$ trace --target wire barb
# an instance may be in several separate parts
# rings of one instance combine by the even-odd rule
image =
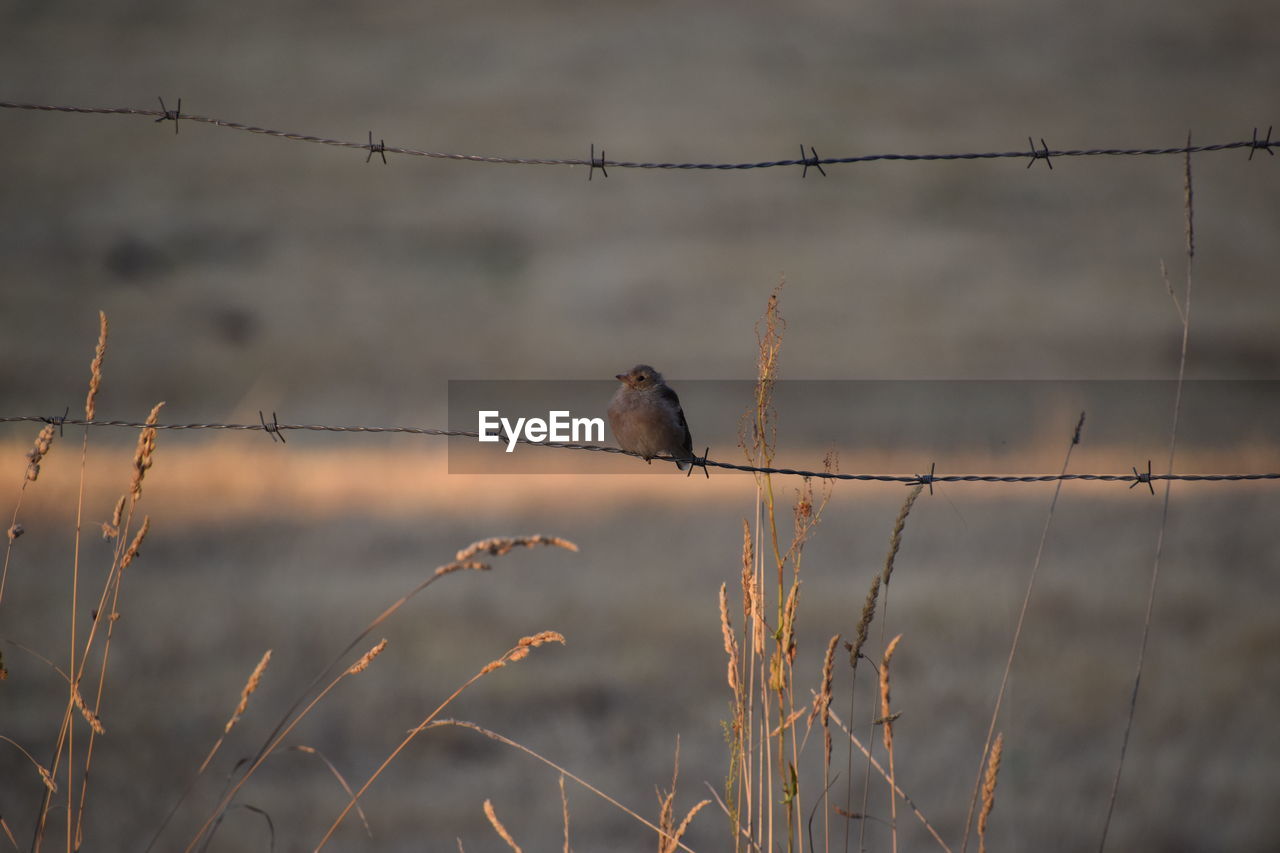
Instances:
[[[803,165],[802,178],[807,177],[807,172],[810,167],[815,167],[825,178],[827,174],[823,168],[822,163],[813,146],[810,146],[809,150],[812,156],[805,155],[805,147],[802,143],[800,146],[801,154],[801,164]]]
[[[1146,473],[1139,472],[1137,468],[1133,467],[1133,481],[1129,488],[1132,489],[1141,483],[1147,484],[1152,495],[1156,494],[1152,483],[1153,477],[1151,469],[1151,461],[1148,460]]]
[[[707,461],[709,454],[709,446],[704,449],[704,454],[700,457],[695,456],[690,463],[686,473],[686,477],[690,477],[695,467],[699,467],[704,471],[704,475],[709,479],[709,471],[707,465]]]
[[[927,485],[931,496],[934,494],[933,485],[938,479],[935,475],[936,469],[936,463],[931,461],[930,474],[918,475],[913,479],[904,485]]]
[[[366,159],[366,165],[370,162],[374,153],[380,154],[383,164],[387,165],[385,140],[381,138],[376,146],[373,142],[371,129],[368,134],[369,141],[367,146],[369,152]]]
[[[174,121],[175,135],[179,132],[178,120],[182,117],[181,113],[182,99],[178,98],[177,108],[171,111],[166,108],[162,97],[158,97],[160,104],[162,115],[154,120],[157,124],[167,120]]]
[[[59,437],[63,438],[63,427],[69,416],[69,406],[66,407],[62,416],[42,417],[36,419],[50,425],[57,425],[59,432]]]
[[[283,444],[287,443],[280,426],[276,412],[273,410],[273,418],[271,423],[266,423],[263,411],[259,409],[259,415],[261,427],[271,438],[274,444],[277,438]]]
[[[1258,130],[1255,126],[1253,132],[1248,160],[1252,161],[1254,153],[1258,150],[1265,150],[1269,156],[1274,156],[1275,152],[1271,150],[1273,146],[1280,145],[1280,142],[1274,143],[1271,140],[1273,126],[1269,126],[1265,140],[1258,140]]]
[[[1054,169],[1050,157],[1050,152],[1043,138],[1040,141],[1041,149],[1038,151],[1032,138],[1028,136],[1028,142],[1031,150],[1029,155],[1031,159],[1028,162],[1026,168],[1029,169],[1038,159],[1044,159],[1050,170]]]
[[[602,147],[599,158],[595,156],[594,143],[592,143],[590,149],[589,172],[588,179],[591,180],[597,167],[602,172],[605,178],[609,177],[606,168],[605,149]]]

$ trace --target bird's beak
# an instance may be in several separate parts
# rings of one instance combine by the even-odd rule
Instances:
[[[627,382],[627,374],[618,374],[614,377],[619,381],[625,383]]]

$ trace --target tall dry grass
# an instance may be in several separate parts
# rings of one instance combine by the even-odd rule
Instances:
[[[384,638],[351,660],[365,641],[414,598],[447,575],[492,569],[483,558],[504,556],[517,548],[550,546],[576,551],[574,543],[552,536],[500,537],[479,541],[463,549],[371,620],[298,695],[251,757],[232,763],[222,790],[212,802],[199,802],[197,781],[223,764],[223,746],[251,708],[251,700],[268,677],[273,650],[265,650],[241,687],[235,706],[205,755],[158,823],[145,849],[208,849],[232,809],[243,808],[261,814],[271,827],[271,816],[241,798],[263,765],[287,749],[318,756],[345,794],[345,803],[315,844],[316,851],[329,845],[353,811],[370,832],[361,804],[386,770],[414,739],[443,725],[471,731],[525,753],[556,770],[562,795],[564,848],[570,849],[568,801],[563,792],[565,778],[577,783],[654,834],[660,851],[690,850],[684,840],[691,825],[714,799],[728,819],[735,850],[847,848],[851,822],[865,827],[872,770],[888,785],[892,845],[897,846],[897,804],[904,801],[945,850],[946,845],[896,779],[888,665],[902,635],[884,644],[889,585],[908,515],[922,488],[911,489],[892,527],[886,564],[876,576],[846,650],[852,720],[856,675],[861,661],[877,668],[869,731],[881,730],[886,762],[876,759],[873,739],[859,740],[834,711],[842,636],[837,632],[826,645],[815,686],[807,688],[797,642],[805,545],[816,532],[830,496],[830,480],[818,485],[806,480],[794,491],[789,513],[781,507],[771,475],[756,475],[754,519],[744,519],[740,570],[741,624],[736,630],[726,585],[721,586],[718,606],[731,702],[725,729],[730,755],[724,790],[678,814],[675,807],[680,762],[677,742],[670,788],[659,790],[657,816],[652,822],[576,774],[510,738],[469,721],[443,718],[443,712],[470,686],[548,643],[565,643],[559,632],[546,631],[525,637],[467,679],[420,719],[359,785],[352,785],[337,766],[313,747],[287,741],[341,684],[370,668],[388,644]],[[93,792],[94,745],[110,731],[103,721],[111,674],[110,655],[118,619],[126,601],[125,572],[140,556],[153,520],[140,511],[147,476],[157,458],[160,403],[150,411],[136,443],[126,485],[100,530],[115,545],[88,625],[77,621],[82,571],[80,549],[90,429],[85,429],[81,445],[67,629],[73,651],[65,671],[46,658],[50,672],[66,682],[67,695],[48,762],[6,735],[0,737],[25,755],[45,793],[34,823],[32,850],[93,846],[84,819]],[[777,376],[785,324],[779,310],[779,287],[769,299],[757,330],[758,374],[753,408],[743,417],[742,446],[750,463],[767,467],[773,460],[779,426],[770,393]],[[20,536],[22,497],[37,479],[60,431],[50,423],[38,432],[17,495],[0,582],[0,606],[4,606],[4,583]],[[92,419],[102,385],[108,326],[103,314],[90,373],[85,419]],[[833,757],[838,742],[846,749],[845,808],[832,805]],[[184,843],[169,831],[174,817],[183,811],[204,817]],[[979,832],[985,838],[999,753],[989,761]],[[494,832],[511,849],[523,849],[486,799],[483,811]],[[865,765],[862,812],[852,812],[854,751]],[[809,760],[820,762],[823,788],[809,793],[800,783]],[[865,649],[875,619],[882,621],[879,665]],[[808,744],[814,726],[822,732],[817,757]],[[19,847],[13,829],[0,817],[0,825],[14,848]],[[61,814],[62,838],[53,834],[52,816]],[[825,470],[835,470],[838,460],[828,455]]]
[[[722,787],[680,814],[674,805],[681,771],[678,740],[669,789],[658,789],[657,815],[651,820],[550,758],[472,721],[444,718],[447,708],[476,682],[520,661],[540,646],[567,642],[553,629],[528,635],[475,672],[420,718],[359,785],[351,785],[336,764],[310,746],[286,742],[335,690],[376,664],[388,640],[366,645],[368,638],[414,598],[447,575],[493,568],[484,558],[505,556],[516,549],[549,546],[576,552],[577,545],[555,536],[534,535],[485,539],[461,550],[368,622],[300,692],[250,758],[224,768],[223,745],[250,709],[252,698],[269,675],[270,648],[253,667],[220,733],[157,825],[146,849],[208,849],[232,808],[260,809],[243,802],[243,793],[266,762],[288,749],[317,755],[344,793],[344,803],[315,842],[316,851],[333,841],[353,811],[370,831],[362,806],[388,768],[415,739],[444,726],[465,730],[528,755],[555,771],[561,797],[563,849],[572,849],[566,778],[654,834],[659,851],[689,850],[687,832],[713,801],[721,809],[734,850],[862,850],[907,847],[903,822],[912,821],[942,850],[966,849],[974,827],[983,853],[989,840],[1001,762],[1010,745],[999,728],[1002,704],[1061,489],[1059,481],[1048,509],[991,714],[962,835],[949,843],[908,789],[918,769],[899,762],[895,728],[905,703],[893,690],[894,656],[910,654],[911,626],[890,629],[890,591],[913,509],[924,485],[911,486],[891,522],[884,564],[873,576],[858,615],[811,659],[800,649],[805,549],[822,523],[833,481],[803,481],[787,500],[769,473],[756,473],[751,517],[743,519],[737,592],[731,596],[728,582],[720,584],[717,605],[728,699],[724,731],[728,760]],[[8,650],[37,658],[66,688],[66,702],[50,711],[53,750],[47,760],[5,733],[0,739],[23,755],[43,793],[32,823],[31,849],[93,847],[85,816],[99,778],[92,772],[97,741],[111,735],[107,707],[112,642],[126,597],[125,572],[141,555],[153,520],[140,509],[148,473],[157,457],[159,402],[140,429],[127,483],[100,531],[114,546],[88,617],[80,613],[83,571],[81,549],[90,428],[82,436],[65,629],[70,651],[65,669],[42,651],[11,645]],[[780,311],[781,284],[770,294],[757,329],[757,375],[753,404],[741,421],[740,443],[748,463],[767,468],[774,460],[780,421],[772,400],[786,327]],[[5,606],[6,578],[20,555],[23,497],[37,482],[62,430],[51,422],[37,432],[17,491],[0,576],[0,613]],[[1185,369],[1190,310],[1190,265],[1194,252],[1189,160],[1186,181],[1188,280],[1183,301],[1174,298],[1184,335],[1180,375]],[[85,412],[91,421],[102,386],[109,324],[104,313],[91,365]],[[1163,517],[1124,743],[1137,701],[1164,532]],[[481,809],[494,833],[509,849],[523,849],[487,797]],[[217,767],[227,774],[223,790],[210,802],[198,802],[195,783]],[[195,831],[182,842],[168,828],[182,810],[203,817]],[[13,849],[21,849],[9,816],[0,817],[0,827]],[[1062,470],[1066,473],[1084,418],[1070,440]],[[1103,828],[1102,846],[1117,796],[1114,789]],[[848,696],[847,715],[838,714],[837,696]],[[824,470],[837,471],[838,459],[828,454]],[[1116,768],[1116,789],[1124,763],[1124,744]],[[886,837],[873,839],[873,825]]]
[[[94,846],[86,834],[85,819],[94,784],[103,784],[93,772],[96,739],[109,735],[103,720],[111,672],[111,646],[126,598],[123,581],[127,569],[139,558],[152,523],[149,515],[138,515],[147,475],[156,461],[161,403],[153,407],[139,433],[126,488],[115,503],[112,517],[99,525],[103,538],[115,544],[87,625],[80,616],[81,550],[90,428],[84,428],[68,590],[67,631],[71,653],[65,670],[40,651],[10,642],[7,646],[43,662],[50,673],[66,684],[67,698],[57,721],[51,758],[43,761],[18,740],[0,732],[0,739],[22,754],[45,793],[32,820],[32,851],[52,846],[72,851]],[[489,538],[473,543],[374,618],[310,684],[287,710],[252,759],[234,764],[223,794],[207,808],[207,815],[183,850],[206,849],[241,790],[272,755],[287,748],[317,754],[316,749],[303,745],[284,746],[285,738],[343,681],[368,669],[387,645],[385,638],[348,665],[342,665],[361,642],[414,597],[442,578],[463,571],[489,571],[493,566],[483,558],[505,556],[515,549],[550,546],[577,552],[577,545],[561,537],[538,535]],[[369,788],[412,738],[435,724],[442,711],[474,682],[529,655],[530,651],[549,642],[564,643],[564,637],[553,630],[526,637],[456,689],[415,728],[358,790],[353,790],[332,762],[320,755],[349,798],[315,849],[322,848]],[[182,808],[202,808],[189,800],[197,779],[213,767],[225,740],[249,709],[250,699],[265,679],[272,652],[267,650],[249,675],[230,716],[187,786],[158,823],[146,849],[175,847],[176,841],[164,835],[174,815]],[[19,540],[26,530],[22,520],[22,502],[28,488],[36,484],[62,426],[51,422],[40,429],[29,452],[7,533],[3,568],[0,572],[0,608],[5,607],[5,581],[10,570],[20,563]],[[100,314],[100,332],[91,365],[84,419],[93,420],[103,381],[108,325],[105,313]],[[0,816],[0,830],[13,849],[21,849],[9,815]],[[51,835],[57,813],[65,834],[59,839]],[[21,692],[23,685],[8,682],[5,689]],[[0,678],[9,674],[0,655]]]
[[[785,849],[789,851],[848,848],[851,822],[859,825],[859,846],[863,847],[872,768],[889,786],[891,841],[897,846],[896,808],[899,797],[908,799],[895,779],[888,664],[901,635],[886,644],[876,673],[877,689],[869,726],[882,731],[888,760],[887,768],[843,725],[832,709],[837,677],[836,656],[843,636],[837,632],[827,643],[814,688],[797,684],[797,636],[805,545],[816,532],[830,496],[830,479],[817,488],[807,478],[793,496],[790,537],[785,541],[771,474],[757,473],[754,520],[743,520],[741,628],[735,630],[725,584],[720,588],[719,617],[727,663],[726,680],[731,696],[725,730],[730,759],[721,802],[737,850]],[[770,296],[757,329],[757,379],[753,407],[743,418],[739,440],[750,465],[769,468],[774,455],[779,419],[771,400],[786,326],[779,309],[780,284]],[[887,620],[887,592],[907,518],[923,487],[911,489],[894,523],[884,567],[875,577],[850,640],[846,644],[852,720],[859,661],[864,660],[870,627],[879,612],[882,628]],[[846,753],[845,807],[832,806],[833,720]],[[823,786],[812,795],[801,789],[805,764],[811,760],[820,763]],[[854,812],[854,750],[863,753],[862,808]],[[821,732],[820,754],[812,758],[806,748],[815,724]],[[946,845],[914,803],[913,812],[945,850]],[[828,453],[824,470],[835,471],[839,460]]]

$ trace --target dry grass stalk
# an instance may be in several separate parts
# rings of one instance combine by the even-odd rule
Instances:
[[[1189,150],[1184,157],[1184,202],[1185,224],[1186,252],[1189,269],[1194,259],[1195,253],[1194,202],[1191,159]],[[1187,146],[1188,150],[1191,145],[1191,136],[1188,132]]]
[[[147,470],[152,466],[155,447],[157,430],[152,425],[156,423],[160,409],[164,406],[164,402],[160,402],[154,406],[146,420],[147,426],[140,431],[133,464],[134,470],[130,488],[130,495],[135,504],[141,497],[143,481]]]
[[[530,536],[508,537],[496,537],[476,542],[456,554],[455,562],[462,563],[479,553],[484,552],[494,556],[504,556],[516,547],[532,547],[540,545],[560,547],[575,552],[580,549],[574,542],[558,537],[535,534]]]
[[[540,545],[560,547],[576,553],[579,549],[575,543],[559,537],[536,534],[529,536],[507,537],[496,537],[476,542],[457,552],[454,562],[440,566],[434,572],[436,577],[462,570],[486,571],[491,570],[490,564],[470,559],[481,552],[501,557],[517,547],[532,547]]]
[[[72,699],[74,704],[95,734],[100,735],[105,734],[105,730],[98,716],[87,706],[79,689],[78,684],[74,683],[71,686]]]
[[[680,841],[694,817],[700,810],[712,801],[708,799],[702,800],[689,811],[679,825],[675,825],[674,812],[674,799],[678,782],[679,768],[679,740],[677,737],[671,787],[665,796],[661,790],[657,791],[660,808],[658,824],[659,836],[658,853],[672,853],[682,846]]]
[[[671,787],[664,796],[662,790],[657,788],[657,793],[659,804],[658,826],[660,831],[659,838],[659,853],[668,850],[664,840],[674,831],[673,804],[678,780],[679,760],[679,737],[677,736],[675,751],[674,767]]]
[[[780,628],[778,634],[777,647],[771,661],[770,684],[771,689],[781,692],[785,690],[788,684],[787,674],[790,666],[794,661],[796,646],[794,640],[794,626],[800,583],[798,580],[793,582],[782,609]]]
[[[1111,821],[1117,800],[1129,742],[1137,706],[1155,605],[1170,504],[1172,481],[1165,480],[1160,521],[1157,532],[1154,555],[1134,675],[1120,747],[1098,847],[1100,851],[1105,849]],[[1181,313],[1182,331],[1169,442],[1167,470],[1172,474],[1178,443],[1178,435],[1188,354],[1195,247],[1194,238],[1194,202],[1191,157],[1191,136],[1188,132],[1187,149],[1184,155],[1184,204],[1186,247],[1186,267],[1183,309]]]
[[[748,715],[753,691],[750,685],[753,676],[756,642],[763,648],[763,637],[757,629],[757,608],[753,594],[755,574],[750,524],[744,519],[741,581],[743,616],[743,643],[746,650],[746,662],[740,658],[728,613],[726,586],[722,584],[720,601],[722,628],[728,661],[727,666],[729,685],[733,693],[732,718],[725,726],[726,738],[729,748],[729,766],[725,781],[725,801],[732,804],[732,812],[726,808],[732,825],[739,826],[744,800],[750,824],[752,807],[750,739],[752,728]],[[747,683],[743,683],[743,676],[747,676]]]
[[[36,766],[42,781],[49,793],[53,794],[57,792],[57,786],[50,772],[44,767],[37,764]]]
[[[743,523],[742,568],[741,581],[743,600],[744,631],[750,628],[754,634],[754,617],[757,611],[754,598],[754,553],[750,523],[744,518]]]
[[[570,816],[569,809],[565,787],[565,777],[562,772],[559,776],[559,788],[562,804],[562,808],[564,835],[563,853],[570,853],[570,834],[569,830],[570,820]]]
[[[998,774],[1002,757],[1003,745],[1003,733],[998,733],[992,745],[988,760],[986,773],[982,788],[982,805],[978,820],[977,830],[979,838],[979,853],[985,853],[985,837],[989,816],[995,805],[995,794]]]
[[[43,783],[50,794],[57,793],[57,786],[50,771],[42,765],[20,744],[11,738],[4,735],[0,735],[0,740],[7,742],[22,753],[37,771],[40,776]],[[16,843],[14,849],[18,849]]]
[[[388,641],[384,638],[378,644],[373,647],[347,669],[345,674],[350,675],[358,674],[367,669],[371,662],[386,648]]]
[[[880,666],[879,677],[883,734],[889,765],[889,780],[891,795],[891,820],[892,846],[895,853],[897,849],[896,816],[896,776],[894,762],[893,737],[893,719],[890,700],[890,661],[903,635],[899,634],[892,639],[886,649]]]
[[[868,638],[869,627],[874,617],[882,577],[878,575],[874,577],[866,598],[856,630],[855,641],[848,646],[850,665],[852,669],[856,670],[858,661],[861,656],[861,651]]]
[[[889,594],[889,583],[901,545],[906,519],[923,489],[923,484],[917,484],[909,493],[900,510],[893,527],[888,550],[880,578],[882,590],[874,591],[883,593],[882,618],[880,633],[882,641],[885,636],[888,618]],[[870,787],[870,763],[864,773],[862,812],[866,813]],[[875,606],[873,596],[868,597],[868,607],[864,606],[863,618],[867,619],[874,614]],[[864,820],[859,827],[859,846],[865,839],[866,823]],[[879,721],[891,722],[887,712],[881,715]],[[887,678],[887,672],[881,671],[880,676],[882,681]],[[872,726],[878,721],[873,711]],[[896,846],[896,829],[892,837]],[[890,763],[892,769],[893,756],[890,752]],[[858,656],[851,655],[855,663]],[[890,803],[896,810],[896,802]],[[852,714],[852,692],[850,712]],[[853,754],[850,750],[850,763]],[[886,736],[890,735],[887,727]]]
[[[899,634],[891,640],[884,653],[879,671],[879,678],[881,705],[881,718],[883,722],[885,749],[892,755],[892,722],[894,718],[891,710],[889,666],[893,655],[903,635]]]
[[[467,560],[460,562],[448,562],[442,566],[436,566],[435,573],[436,579],[441,575],[451,575],[456,571],[489,571],[494,568],[486,562],[481,562],[478,560]]]
[[[757,369],[757,380],[753,407],[743,417],[739,430],[739,444],[744,450],[749,461],[758,465],[767,465],[771,461],[776,440],[776,412],[772,405],[772,391],[776,380],[778,360],[782,343],[782,332],[786,325],[778,310],[779,294],[785,282],[780,282],[771,293],[767,301],[764,315],[755,327],[758,348]],[[768,475],[756,474],[757,482],[768,479]]]
[[[231,731],[246,710],[251,695],[258,689],[263,674],[271,658],[272,651],[268,649],[253,670],[242,690],[239,702],[231,717],[224,726],[224,734]]]
[[[874,757],[871,751],[850,730],[833,710],[830,717],[841,733],[849,739],[850,744],[866,757],[869,767],[873,768],[886,782],[890,782],[896,795],[910,807],[920,823],[928,832],[941,850],[950,852],[950,848],[938,832],[930,823],[916,803],[901,787],[891,782],[889,773]],[[857,819],[863,819],[867,811],[855,812],[845,809],[837,809],[838,813]]]
[[[137,557],[141,545],[149,531],[150,523],[149,516],[144,516],[143,522],[134,537],[121,559],[119,568],[121,572]]]
[[[768,628],[764,613],[764,597],[762,581],[759,573],[755,571],[754,562],[749,569],[745,562],[748,558],[754,560],[754,555],[744,552],[744,597],[750,608],[750,614],[748,618],[751,632],[753,655],[763,656],[765,650]]]
[[[674,853],[680,844],[683,837],[696,814],[712,802],[710,799],[703,799],[696,804],[689,811],[676,829],[673,835],[668,839],[664,839],[665,846],[661,848],[665,853]]]
[[[260,686],[261,680],[272,654],[272,650],[267,650],[253,670],[242,689],[240,699],[233,713],[224,726],[224,732],[218,738],[196,772],[196,778],[203,774],[223,744],[225,737],[235,726],[246,710],[250,697]],[[191,785],[186,790],[160,827],[161,831],[175,812],[182,799],[191,791]]]
[[[830,748],[829,721],[834,673],[834,657],[841,638],[840,634],[834,634],[831,639],[824,657],[821,680],[819,690],[815,696],[810,721],[817,718],[824,731],[827,731],[827,752],[829,758]]]
[[[1063,481],[1059,480],[1055,485],[1042,528],[1038,545],[1028,578],[1023,600],[1014,627],[1013,634],[987,730],[965,819],[962,850],[967,850],[968,837],[981,792],[984,779],[983,768],[992,745],[1011,674],[1042,562],[1056,510],[1057,503],[1062,491]],[[1060,471],[1065,475],[1070,469],[1070,463],[1073,451],[1079,442],[1085,419],[1086,412],[1082,411],[1076,424],[1066,451]]]
[[[485,675],[510,663],[524,659],[528,655],[531,648],[535,648],[549,642],[557,642],[563,645],[566,641],[562,634],[552,631],[545,631],[538,634],[521,638],[515,646],[500,658],[490,662],[480,671],[479,675]]]
[[[727,584],[722,583],[719,593],[719,603],[723,644],[727,659],[727,684],[736,695],[739,691],[738,670],[739,665],[737,644],[729,616],[727,602]]]
[[[288,750],[314,756],[323,763],[348,796],[352,795],[352,790],[346,780],[337,768],[325,755],[315,748],[307,745],[298,744],[290,746]],[[361,808],[357,806],[357,811],[367,835],[372,839],[373,835],[365,814]]]
[[[905,522],[915,502],[923,490],[923,484],[917,484],[913,488],[905,501],[895,522],[891,536],[890,545],[882,575],[883,585],[888,586],[894,566],[896,556],[901,546],[902,534],[905,527]]]
[[[419,733],[428,728],[444,709],[465,690],[485,675],[511,662],[520,660],[527,656],[530,650],[549,642],[565,643],[564,637],[556,631],[545,631],[523,638],[500,658],[488,664],[457,688],[417,725],[407,733],[400,743],[384,760],[354,795],[334,821],[315,849],[319,850],[330,840],[347,815],[372,784]],[[224,800],[218,810],[224,810],[230,795],[224,795]],[[276,744],[287,733],[287,729],[276,737]],[[246,775],[236,787],[232,789],[231,794],[243,783]],[[307,707],[312,707],[320,696]]]
[[[28,465],[19,489],[10,524],[6,531],[7,539],[3,563],[0,569],[0,602],[2,602],[7,581],[7,574],[14,543],[25,531],[24,526],[18,522],[23,498],[27,485],[38,478],[40,470],[40,463],[52,446],[55,428],[53,424],[46,424],[37,435],[33,448],[27,453]],[[7,671],[0,664],[0,676],[7,676]]]
[[[102,536],[104,540],[113,540],[119,536],[120,528],[122,521],[123,512],[127,502],[127,496],[122,495],[117,502],[113,514],[111,522],[102,522]]]
[[[797,649],[795,641],[795,627],[796,613],[798,606],[798,596],[801,584],[800,580],[795,580],[790,589],[783,610],[782,629],[781,633],[782,643],[789,664],[794,662]]]
[[[774,728],[769,734],[770,737],[776,737],[791,728],[798,719],[805,714],[806,708],[799,708],[793,711]]]
[[[40,463],[51,447],[55,433],[55,425],[47,424],[39,432],[32,448],[26,455],[29,461],[26,471],[26,481],[33,482],[37,480],[40,472]]]
[[[108,334],[108,323],[106,313],[100,310],[99,314],[100,322],[100,331],[94,356],[91,362],[91,377],[85,404],[85,420],[93,420],[96,413],[96,398],[101,385],[103,364]]]
[[[194,849],[215,822],[220,819],[234,796],[266,759],[313,708],[345,677],[351,673],[351,668],[344,669],[304,705],[304,699],[330,676],[342,660],[367,636],[408,602],[445,575],[463,569],[488,569],[488,565],[471,562],[468,557],[485,550],[497,554],[505,554],[516,546],[553,545],[573,551],[579,550],[576,544],[560,538],[540,535],[498,538],[480,541],[457,553],[459,560],[436,568],[432,574],[374,618],[307,687],[303,694],[288,711],[256,755],[234,784],[230,785],[212,812],[198,829],[186,847],[187,852]],[[353,795],[347,807],[337,819],[321,842],[322,847],[371,782],[372,777],[360,791]],[[484,673],[478,673],[453,693],[428,719],[436,715],[454,698]],[[384,768],[423,726],[419,726],[383,764]]]
[[[440,719],[432,722],[428,727],[432,728],[448,726],[463,728],[477,732],[485,737],[523,752],[585,788],[649,829],[658,832],[662,832],[659,827],[593,785],[542,755],[523,745],[491,730],[482,727],[472,722],[454,719]],[[675,846],[689,853],[693,853],[683,842],[677,841]]]
[[[510,849],[517,853],[521,853],[521,849],[498,818],[490,800],[486,799],[483,805],[484,812],[491,825],[500,837],[506,842]]]

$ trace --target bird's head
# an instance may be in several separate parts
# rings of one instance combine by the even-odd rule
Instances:
[[[650,366],[642,364],[634,367],[627,373],[615,375],[617,379],[626,386],[634,390],[648,390],[663,384],[663,376]]]

